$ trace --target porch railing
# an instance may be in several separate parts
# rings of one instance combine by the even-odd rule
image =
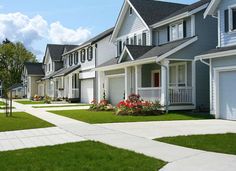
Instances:
[[[72,98],[79,98],[79,93],[80,95],[79,90],[78,88],[77,88],[73,88],[72,91]]]
[[[138,88],[138,93],[141,97],[143,100],[152,101],[158,101],[156,100],[160,101],[161,99],[161,87],[157,87],[159,88]]]
[[[193,88],[191,87],[170,87],[169,90],[169,96],[170,104],[191,104],[193,103],[193,99],[192,94]]]

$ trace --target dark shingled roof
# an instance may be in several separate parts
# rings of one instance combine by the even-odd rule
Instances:
[[[136,59],[140,57],[146,53],[147,52],[151,50],[154,46],[144,46],[132,45],[128,45],[126,46],[133,58]]]
[[[223,52],[227,51],[236,50],[236,46],[229,46],[227,47],[221,47],[213,49],[210,50],[199,55],[200,57],[200,55],[204,55],[216,53]]]
[[[113,58],[102,64],[96,67],[97,68],[108,66],[116,64],[118,64],[119,58],[120,57],[115,57],[117,58]]]
[[[183,13],[191,11],[205,4],[210,2],[212,0],[199,0],[201,1],[197,1],[197,2],[187,6],[173,13],[172,13],[168,16],[162,19],[165,20],[171,18],[177,15],[179,15]]]
[[[41,76],[45,74],[44,73],[42,66],[42,63],[25,63],[25,67],[27,71],[28,75],[37,75]]]
[[[73,72],[81,67],[81,65],[77,65],[67,68],[63,68],[59,70],[58,71],[57,73],[53,75],[54,78],[57,77],[65,76]]]
[[[152,0],[130,0],[130,1],[134,7],[138,12],[143,19],[147,24],[147,25],[151,25],[156,23],[160,21],[166,17],[179,10],[187,6],[186,4],[182,4],[176,3],[167,2]]]
[[[23,87],[23,84],[21,83],[15,83],[17,84],[13,84],[10,88],[9,86],[9,90],[13,90],[20,87]]]

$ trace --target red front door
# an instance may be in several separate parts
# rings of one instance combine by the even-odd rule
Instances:
[[[154,87],[160,87],[160,73],[158,72],[156,73],[154,73]]]

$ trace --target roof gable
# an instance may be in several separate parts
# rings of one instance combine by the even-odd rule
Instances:
[[[214,15],[217,8],[221,2],[221,0],[211,0],[211,1],[206,10],[204,14],[204,18],[208,17],[206,16],[209,15]]]
[[[43,68],[42,67],[42,63],[25,63],[25,69],[27,73],[27,75],[34,75],[43,76],[44,74]]]

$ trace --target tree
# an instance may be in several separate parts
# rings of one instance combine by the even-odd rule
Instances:
[[[18,42],[14,43],[6,39],[0,45],[0,80],[2,80],[4,84],[3,85],[3,90],[4,90],[8,89],[11,85],[22,82],[21,81],[21,75],[23,71],[25,62],[37,62],[35,55],[31,52],[26,49],[22,43]],[[6,93],[6,91],[3,92]]]

